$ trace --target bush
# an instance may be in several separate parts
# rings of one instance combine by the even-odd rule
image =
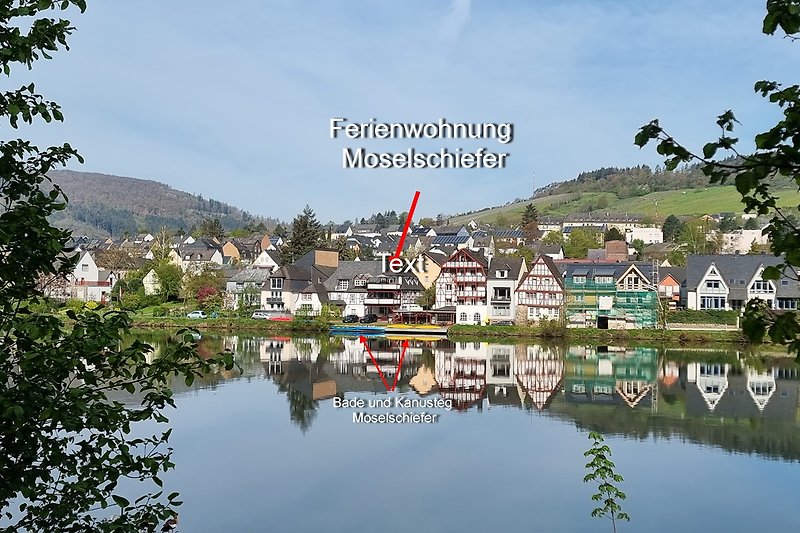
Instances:
[[[735,325],[739,312],[735,310],[680,310],[676,311],[669,311],[666,318],[668,323],[697,324]]]
[[[547,338],[560,338],[565,336],[566,332],[566,325],[564,321],[544,318],[539,321],[538,327],[540,336]]]
[[[77,313],[82,311],[84,308],[84,303],[82,300],[74,299],[69,299],[65,304],[65,308],[73,311]]]
[[[136,310],[144,307],[144,296],[138,293],[134,292],[125,293],[121,299],[120,302],[121,307],[126,310]]]
[[[160,306],[155,306],[152,311],[152,315],[155,317],[162,317],[166,316],[167,312],[167,311],[164,307]]]
[[[93,311],[97,310],[103,307],[104,306],[100,303],[96,301],[87,301],[84,306],[85,309]]]

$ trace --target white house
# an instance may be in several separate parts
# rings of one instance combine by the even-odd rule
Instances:
[[[98,268],[92,255],[88,252],[83,252],[80,258],[68,280],[68,289],[70,298],[78,299],[85,302],[90,301],[94,301],[105,303],[118,277],[113,271]]]
[[[656,227],[633,227],[625,229],[625,236],[626,242],[630,244],[635,240],[640,240],[647,244],[657,244],[663,242],[663,233],[661,229]]]

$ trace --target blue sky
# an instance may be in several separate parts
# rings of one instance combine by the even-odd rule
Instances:
[[[631,143],[638,128],[655,117],[680,140],[695,147],[717,136],[714,117],[731,107],[743,124],[739,136],[746,140],[775,122],[775,110],[752,91],[754,81],[768,78],[795,84],[800,67],[800,44],[759,33],[765,2],[720,0],[659,2],[653,0],[479,1],[475,0],[309,1],[108,0],[90,3],[86,15],[71,17],[77,28],[70,51],[35,69],[38,90],[63,105],[66,124],[29,131],[39,143],[70,142],[86,157],[86,164],[71,168],[157,180],[180,189],[225,201],[257,214],[289,220],[309,203],[322,221],[359,217],[379,211],[408,209],[414,190],[422,191],[417,214],[457,213],[530,196],[534,171],[538,186],[601,167],[659,163],[654,147],[640,150]],[[515,140],[506,146],[493,141],[444,140],[424,143],[411,140],[352,141],[329,138],[328,122],[334,116],[356,121],[429,122],[444,117],[453,122],[513,122]],[[512,153],[504,170],[343,170],[341,149],[362,147],[379,152],[480,148]]]

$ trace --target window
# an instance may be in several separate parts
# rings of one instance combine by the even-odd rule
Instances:
[[[446,284],[445,286],[445,290],[448,291],[452,291],[453,289],[453,288],[452,284]]]
[[[726,309],[726,302],[724,297],[707,297],[703,296],[705,297],[701,297],[700,305],[700,309]]]
[[[580,275],[581,276],[575,275],[577,276],[573,276],[573,283],[576,284],[585,284],[586,282],[586,276]]]
[[[778,308],[781,309],[787,309],[794,310],[798,309],[798,299],[792,298],[780,298],[777,300]]]
[[[81,267],[81,271],[83,272],[87,272],[88,270],[88,264],[82,264]]]
[[[707,280],[705,285],[706,289],[719,289],[720,287],[720,281],[718,280]]]
[[[508,306],[501,306],[496,305],[492,306],[492,314],[495,316],[510,316],[510,307]]]
[[[308,301],[312,299],[312,294],[308,293],[304,293],[303,295],[302,293],[302,300]]]
[[[460,315],[459,320],[461,322],[466,322],[467,320],[467,314],[466,312],[462,312]]]
[[[789,280],[787,279],[782,279],[781,281],[781,285],[784,286],[788,286],[789,284]]]
[[[595,279],[596,283],[601,284],[612,284],[613,282],[613,277],[611,276],[597,276]]]
[[[349,280],[345,279],[339,279],[337,285],[337,290],[341,291],[345,291],[349,289]]]
[[[508,271],[506,270],[500,270],[496,271],[496,277],[499,278],[507,278],[508,276]]]
[[[475,313],[473,317],[475,322],[479,324],[481,321],[481,317],[480,313]]]
[[[362,287],[366,285],[366,279],[360,278],[356,278],[354,281],[354,286],[357,287]]]
[[[752,292],[759,293],[768,293],[773,292],[772,286],[768,281],[762,280],[755,280],[752,287]]]
[[[271,285],[271,289],[282,289],[283,282],[283,278],[272,278],[270,279]]]

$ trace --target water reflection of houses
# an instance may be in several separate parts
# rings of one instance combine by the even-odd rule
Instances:
[[[362,392],[385,393],[386,389],[364,345],[356,339],[342,338],[330,339],[293,339],[286,337],[276,337],[261,340],[259,351],[262,363],[267,373],[278,383],[298,390],[313,400],[325,399],[348,392]],[[398,362],[402,348],[385,339],[370,339],[369,344],[371,352],[381,367],[382,373],[390,384],[394,381]],[[418,360],[423,348],[409,345],[398,382],[398,387],[418,372]],[[336,344],[323,350],[323,342],[335,342]]]
[[[565,394],[567,401],[576,403],[587,402],[611,404],[624,404],[630,407],[648,406],[655,410],[657,405],[657,350],[648,348],[599,347],[571,347],[567,350],[566,361]]]
[[[758,418],[794,420],[797,414],[798,396],[798,371],[796,366],[775,366],[758,369],[744,363],[740,364],[694,362],[686,365],[686,375],[688,384],[686,388],[687,414],[694,415],[711,415],[733,418]]]
[[[518,347],[514,375],[518,388],[521,400],[524,404],[526,396],[537,410],[542,410],[546,408],[561,389],[565,371],[564,354],[562,349],[537,345]]]
[[[460,410],[465,410],[475,404],[480,408],[487,384],[487,363],[488,343],[474,342],[472,343],[459,343],[455,346],[435,350],[435,377],[442,398],[452,400],[454,408]]]

